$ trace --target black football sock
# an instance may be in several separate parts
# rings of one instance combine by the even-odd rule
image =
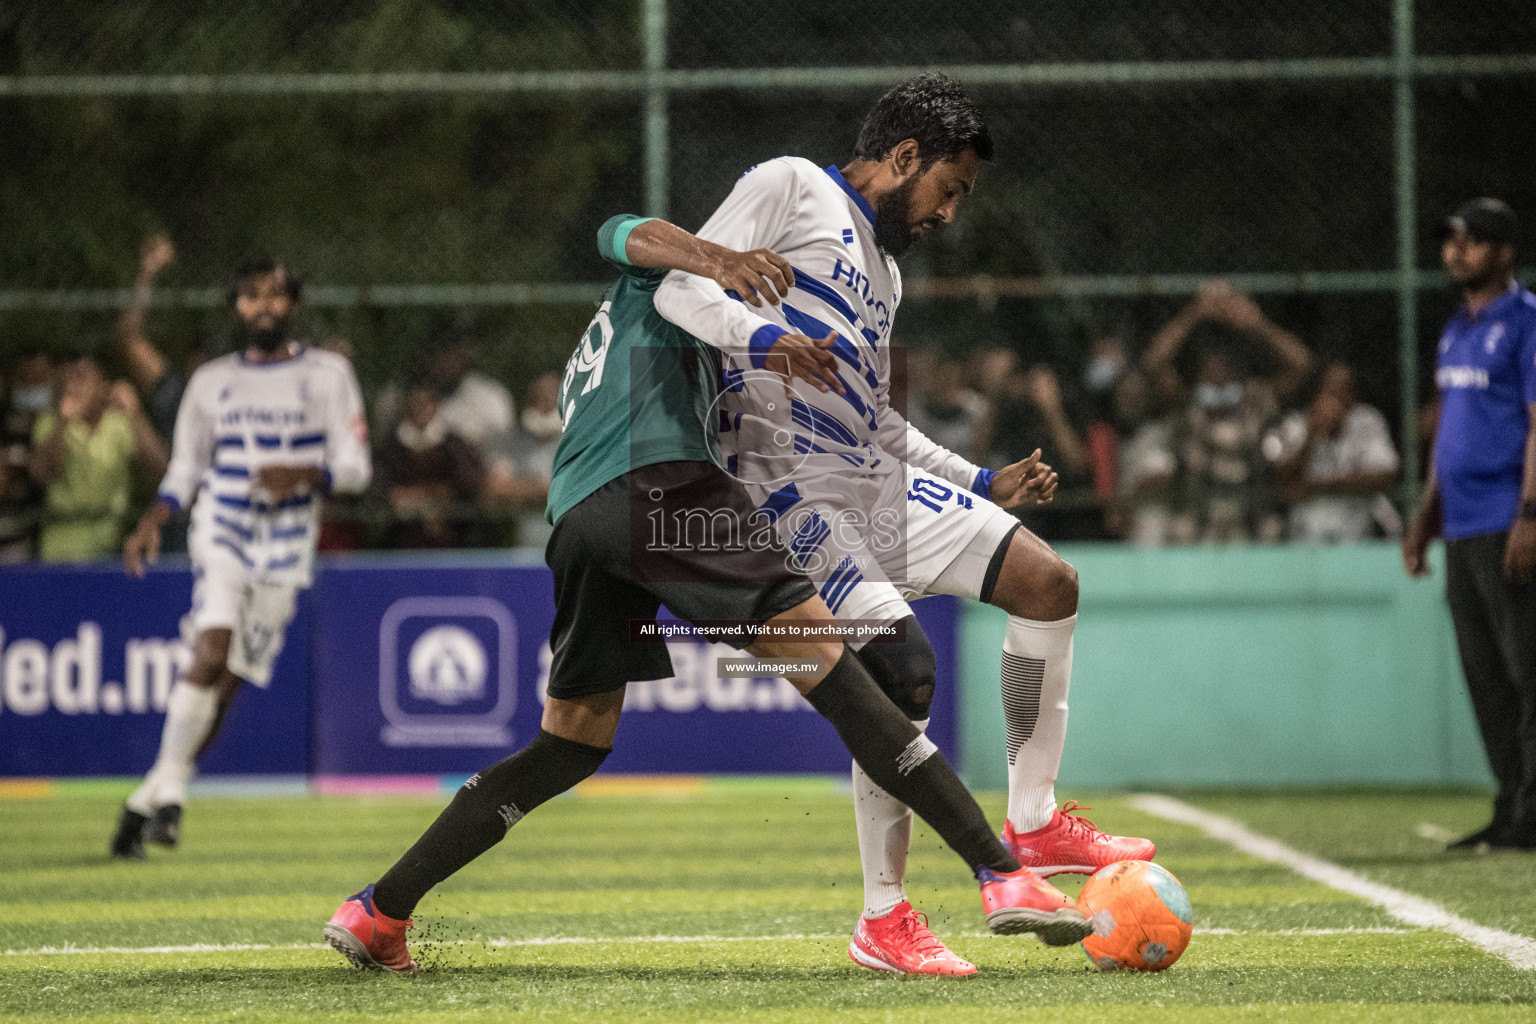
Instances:
[[[534,739],[520,751],[470,778],[424,834],[374,886],[374,904],[385,916],[406,919],[429,890],[502,840],[511,827],[536,807],[592,775],[611,751],[553,735],[541,729]]]
[[[1004,873],[1018,870],[1020,866],[1002,845],[977,804],[932,742],[885,695],[853,653],[846,649],[829,674],[805,696],[812,706],[833,724],[852,756],[874,783],[908,806],[927,823],[961,856],[974,872],[984,867]]]

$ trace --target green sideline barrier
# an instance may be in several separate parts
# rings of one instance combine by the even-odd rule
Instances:
[[[1340,784],[1491,785],[1465,689],[1443,594],[1444,552],[1435,546],[1431,580],[1409,580],[1394,544],[1372,544],[1327,548],[1291,547],[1143,549],[1085,544],[1061,546],[1061,553],[1079,570],[1080,597],[1068,737],[1058,790],[1067,796],[1078,787],[1164,785],[1329,785]],[[999,688],[1005,614],[988,606],[970,605],[961,622],[961,764],[970,785],[991,790],[1007,787]]]

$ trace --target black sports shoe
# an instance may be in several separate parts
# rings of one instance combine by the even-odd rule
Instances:
[[[149,818],[131,810],[125,805],[121,811],[116,832],[111,843],[110,852],[112,859],[129,859],[144,860],[146,856],[143,841],[144,828]]]
[[[1483,845],[1493,846],[1498,845],[1508,827],[1506,821],[1496,818],[1483,828],[1452,842],[1447,845],[1446,850],[1470,849]]]
[[[182,806],[173,804],[161,807],[156,810],[144,830],[143,837],[144,841],[168,847],[174,847],[178,845],[182,812]]]
[[[1536,851],[1536,821],[1510,823],[1494,838],[1488,842],[1493,849]]]

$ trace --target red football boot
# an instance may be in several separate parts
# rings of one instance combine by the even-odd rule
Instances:
[[[914,911],[910,903],[903,901],[883,918],[861,917],[848,951],[853,962],[872,969],[901,974],[926,974],[956,976],[968,976],[978,972],[975,966],[950,952],[928,927],[926,915]]]
[[[982,901],[988,927],[994,934],[1017,934],[1034,932],[1047,946],[1063,946],[1078,942],[1092,933],[1092,923],[1077,909],[1076,902],[1025,867],[1007,874],[981,868],[978,874]]]
[[[401,973],[415,973],[419,966],[410,958],[405,939],[406,930],[414,927],[412,920],[398,920],[387,917],[373,905],[374,885],[370,885],[344,902],[324,927],[325,940],[356,967],[368,969],[378,968]]]
[[[1006,822],[1001,841],[1020,863],[1042,877],[1063,873],[1091,874],[1103,867],[1123,860],[1152,860],[1156,847],[1151,841],[1143,838],[1116,836],[1099,831],[1090,820],[1078,813],[1091,808],[1077,806],[1076,801],[1069,801],[1054,813],[1047,825],[1031,832],[1016,833],[1011,822]]]

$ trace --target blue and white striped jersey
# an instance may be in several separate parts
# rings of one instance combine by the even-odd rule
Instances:
[[[928,439],[889,404],[892,321],[901,297],[901,278],[894,260],[875,245],[873,208],[832,166],[823,169],[802,158],[780,157],[749,169],[697,236],[735,250],[770,249],[787,259],[795,270],[795,286],[777,306],[751,307],[707,279],[674,270],[656,292],[655,306],[668,320],[723,351],[729,360],[721,403],[720,440],[730,468],[760,503],[792,482],[800,497],[829,492],[870,508],[885,477],[907,463],[966,487],[976,487],[981,469]],[[824,393],[797,381],[793,400],[786,400],[782,380],[764,371],[766,350],[786,331],[819,338],[836,333],[834,349],[846,394]]]
[[[194,501],[188,544],[194,560],[206,564],[211,555],[224,564],[237,564],[253,578],[301,587],[310,585],[319,521],[320,495],[306,490],[278,502],[254,482],[260,468],[272,465],[322,467],[334,492],[361,492],[372,478],[362,395],[350,362],[329,351],[301,348],[293,357],[277,363],[251,363],[239,352],[208,361],[191,377],[177,415],[171,461],[158,491],[161,500],[176,509]]]

